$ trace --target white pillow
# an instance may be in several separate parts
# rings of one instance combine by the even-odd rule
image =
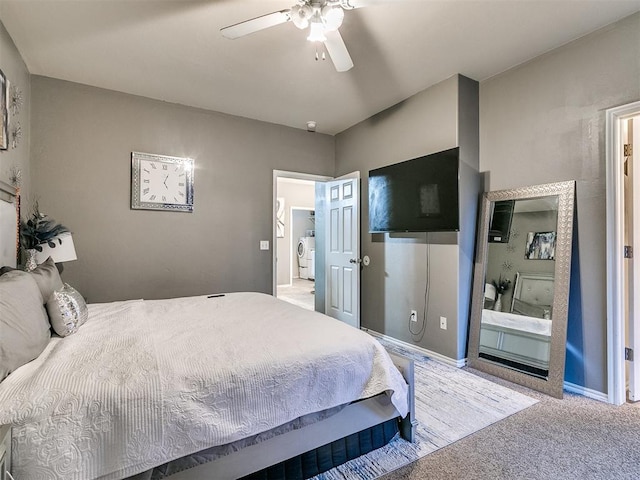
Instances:
[[[34,278],[40,289],[43,299],[43,303],[46,303],[53,292],[63,288],[63,283],[59,274],[59,272],[52,258],[48,256],[47,260],[38,266],[33,270],[29,272]]]
[[[54,291],[49,298],[46,304],[47,311],[51,325],[56,333],[63,337],[67,336],[75,332],[87,320],[88,314],[88,309],[85,300],[79,292],[69,285],[65,283],[62,289]]]
[[[0,275],[0,381],[14,370],[39,356],[46,346],[50,338],[50,329],[48,319],[44,310],[42,296],[36,280],[28,273],[16,270]]]

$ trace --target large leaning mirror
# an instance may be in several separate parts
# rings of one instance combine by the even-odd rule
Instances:
[[[484,193],[478,233],[472,304],[468,360],[471,367],[562,399],[564,375],[575,187],[575,182],[571,181]]]

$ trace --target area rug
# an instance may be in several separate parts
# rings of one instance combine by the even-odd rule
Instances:
[[[415,443],[411,443],[399,438],[395,439],[386,446],[315,477],[314,480],[371,480],[402,467],[424,456],[463,438],[534,404],[537,400],[457,368],[445,364],[382,339],[377,338],[389,352],[401,354],[413,359],[415,363],[415,409],[418,423]]]

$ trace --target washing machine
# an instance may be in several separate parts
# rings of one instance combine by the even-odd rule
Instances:
[[[299,277],[302,279],[314,279],[315,269],[314,263],[315,257],[315,238],[306,236],[300,238],[297,245],[297,252],[299,267]]]

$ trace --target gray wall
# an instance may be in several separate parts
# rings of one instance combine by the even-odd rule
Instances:
[[[78,260],[66,264],[63,278],[93,302],[138,298],[164,298],[224,291],[249,291],[272,292],[272,251],[259,251],[259,241],[273,239],[273,169],[331,176],[334,170],[334,137],[162,102],[37,76],[32,79],[32,185],[39,196],[42,209],[73,230]],[[130,210],[130,192],[131,150],[195,158],[195,205],[193,213]]]
[[[573,252],[577,259],[578,278],[572,278],[572,310],[568,328],[568,339],[566,380],[599,392],[607,392],[606,337],[606,270],[605,109],[640,99],[640,13],[616,23],[480,84],[480,169],[490,174],[489,188],[494,190],[568,180],[577,180],[577,250]]]
[[[10,118],[10,126],[20,122],[22,137],[16,148],[10,148],[6,150],[0,150],[0,180],[10,184],[11,169],[15,167],[22,171],[22,183],[21,190],[23,213],[28,213],[31,203],[32,196],[31,181],[31,171],[29,157],[31,131],[30,124],[30,106],[31,102],[30,89],[30,75],[20,55],[1,22],[0,23],[0,68],[12,85],[17,86],[22,93],[23,99],[23,104],[17,116]]]
[[[468,322],[469,293],[475,233],[475,212],[478,202],[477,187],[468,171],[478,168],[477,82],[456,75],[339,134],[336,140],[337,176],[358,170],[362,177],[361,252],[371,258],[371,265],[362,269],[361,322],[363,327],[418,345],[456,360],[464,357]],[[371,169],[454,147],[459,145],[461,149],[461,175],[464,186],[461,197],[461,233],[399,234],[368,234],[368,173]],[[428,295],[425,330],[423,335],[413,335],[409,330],[410,309],[418,310],[420,321],[410,327],[414,332],[419,330],[424,317],[427,283]],[[439,316],[448,317],[448,330],[442,330],[439,326]]]

